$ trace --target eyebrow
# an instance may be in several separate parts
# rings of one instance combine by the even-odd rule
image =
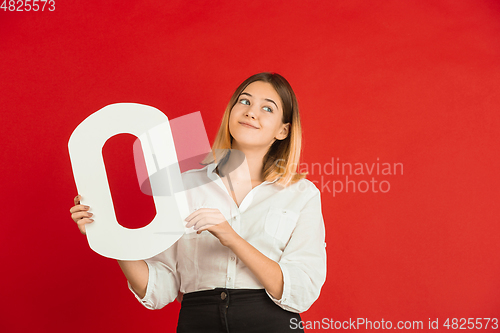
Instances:
[[[278,108],[277,103],[271,99],[265,98],[265,100],[270,102],[274,104],[276,107],[277,108]],[[242,95],[246,95],[252,97],[254,97],[251,94],[244,92],[240,94],[240,96]]]

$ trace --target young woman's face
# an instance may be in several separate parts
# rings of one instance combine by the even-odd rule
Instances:
[[[282,124],[283,111],[282,102],[278,94],[270,83],[261,81],[257,81],[248,85],[240,95],[230,114],[229,123],[229,127],[230,133],[234,139],[232,149],[245,148],[263,148],[268,149],[276,139],[281,140],[287,137],[289,129],[289,124]]]

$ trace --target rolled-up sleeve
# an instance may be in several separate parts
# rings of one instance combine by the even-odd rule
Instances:
[[[153,310],[162,308],[176,299],[177,298],[180,286],[180,279],[177,270],[177,242],[174,245],[165,251],[149,259],[144,260],[148,266],[149,272],[148,282],[145,296],[141,299],[134,291],[128,281],[127,282],[129,290],[132,292],[139,302],[147,308]]]
[[[300,313],[309,309],[312,304],[316,301],[320,294],[321,289],[326,279],[326,268],[325,229],[323,217],[321,209],[321,200],[319,190],[315,187],[314,195],[308,201],[300,213],[296,226],[288,243],[278,263],[281,267],[284,283],[282,296],[279,300],[273,297],[268,293],[269,297],[278,305],[284,309],[293,312]]]

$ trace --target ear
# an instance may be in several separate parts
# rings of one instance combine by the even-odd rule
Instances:
[[[275,138],[278,140],[282,140],[286,138],[288,136],[290,128],[290,123],[285,123],[287,124],[283,124],[280,131],[276,136]]]

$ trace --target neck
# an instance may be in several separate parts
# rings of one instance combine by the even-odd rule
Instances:
[[[232,149],[237,151],[233,151],[230,156],[228,162],[223,169],[223,175],[225,170],[234,170],[230,172],[232,176],[241,179],[248,179],[249,176],[252,182],[263,182],[264,180],[262,173],[264,156],[266,155],[268,149],[243,149],[234,142]]]

